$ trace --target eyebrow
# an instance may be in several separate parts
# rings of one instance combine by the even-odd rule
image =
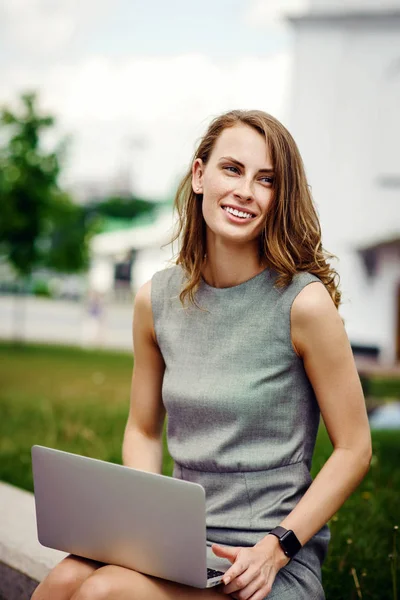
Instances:
[[[234,158],[229,156],[225,156],[227,157],[221,157],[220,161],[225,160],[227,160],[233,162],[243,168],[245,168],[245,167],[241,162]],[[258,173],[265,173],[272,174],[274,173],[274,169],[272,168],[262,168],[264,169],[259,169]]]

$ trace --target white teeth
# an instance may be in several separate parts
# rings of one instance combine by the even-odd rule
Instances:
[[[223,207],[223,209],[232,214],[243,218],[253,218],[253,215],[249,213],[247,213],[233,209],[230,207]]]

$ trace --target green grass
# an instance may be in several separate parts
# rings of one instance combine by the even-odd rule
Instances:
[[[133,361],[130,354],[38,345],[16,346],[8,343],[0,343],[0,479],[29,490],[33,489],[30,452],[32,444],[45,445],[114,462],[121,462],[121,444],[129,407],[129,392]],[[329,554],[323,568],[324,586],[328,600],[342,600],[358,599],[355,577],[359,580],[362,599],[397,600],[393,590],[393,527],[400,524],[400,431],[373,432],[373,459],[370,471],[360,486],[330,522],[332,537]],[[326,431],[321,426],[318,437],[312,471],[314,476],[322,466],[332,450]],[[382,394],[398,389],[397,384],[379,381],[373,391],[382,390]],[[162,472],[170,476],[173,464],[167,450],[164,430],[165,459]],[[399,565],[397,561],[396,574],[400,582]]]
[[[129,395],[133,362],[131,354],[88,350],[58,346],[30,345],[18,346],[0,341],[0,480],[7,481],[28,490],[33,490],[30,450],[33,444],[45,445],[114,462],[121,462],[121,445],[129,408]],[[165,459],[163,471],[168,475],[172,473],[172,461],[168,454],[164,431]]]
[[[380,399],[384,401],[391,398],[400,399],[400,378],[390,377],[382,377],[376,376],[374,377],[362,377],[361,380],[363,385],[364,393],[371,398],[378,400]]]
[[[332,538],[328,555],[323,568],[324,585],[328,599],[358,599],[354,578],[350,571],[354,569],[360,586],[363,599],[390,600],[398,600],[393,594],[391,569],[395,562],[389,556],[393,554],[394,526],[400,526],[400,431],[381,431],[372,433],[373,443],[373,458],[369,472],[359,487],[330,521],[330,526]],[[312,472],[314,477],[330,454],[331,446],[325,429],[321,427],[314,457]],[[398,580],[400,573],[400,564],[397,560],[396,570]]]

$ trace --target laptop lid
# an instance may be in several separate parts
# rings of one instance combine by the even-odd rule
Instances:
[[[34,445],[32,449],[32,458],[38,537],[42,545],[102,562],[123,566],[151,575],[197,587],[206,588],[207,584],[205,500],[205,490],[201,485],[139,470],[42,446]]]

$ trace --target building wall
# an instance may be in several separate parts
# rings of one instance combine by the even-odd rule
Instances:
[[[352,10],[357,10],[361,11],[370,10],[379,11],[387,9],[400,8],[400,0],[381,0],[377,2],[377,0],[311,0],[310,5],[310,9],[317,10],[324,12],[332,11],[337,12],[345,10],[347,11]]]
[[[375,307],[374,315],[377,322],[375,327],[380,333],[383,350],[383,360],[392,360],[396,354],[396,335],[399,326],[398,319],[399,286],[400,282],[400,248],[387,248],[379,252],[377,259],[377,270],[373,285],[375,293],[375,299],[374,303]]]
[[[173,235],[176,220],[176,216],[171,207],[167,206],[156,214],[154,222],[126,229],[102,233],[94,237],[91,244],[91,265],[89,271],[89,288],[102,294],[109,295],[115,290],[115,264],[125,260],[130,253],[135,253],[131,268],[131,282],[130,289],[135,295],[141,285],[150,279],[155,272],[173,264],[178,248],[177,241],[173,245],[169,243]],[[126,297],[130,302],[130,290]]]
[[[296,140],[304,160],[309,181],[321,220],[324,246],[339,257],[340,262],[336,264],[342,279],[343,301],[342,313],[352,342],[369,344],[380,343],[387,357],[393,344],[388,316],[377,314],[385,300],[385,282],[377,280],[371,287],[371,281],[366,277],[362,262],[355,249],[374,241],[392,237],[400,232],[400,154],[398,150],[400,133],[400,10],[397,17],[359,18],[353,15],[347,19],[338,13],[338,18],[301,18],[292,20],[295,34],[295,54],[292,90],[292,111],[288,125]],[[345,3],[338,1],[334,3],[338,11]],[[315,0],[312,5],[322,4]]]
[[[132,290],[135,295],[141,286],[149,280],[155,272],[172,266],[176,263],[173,259],[171,244],[163,248],[157,246],[153,248],[147,248],[138,252],[137,258],[133,264],[132,269]]]

